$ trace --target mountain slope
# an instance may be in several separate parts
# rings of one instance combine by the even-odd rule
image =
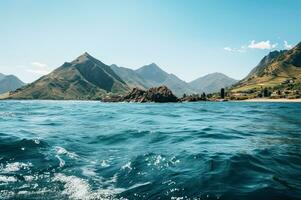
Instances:
[[[195,93],[195,92],[187,83],[176,76],[172,74],[168,74],[168,73],[164,71],[154,63],[153,63],[149,65],[146,65],[136,70],[135,70],[138,75],[144,79],[144,83],[148,88],[162,85],[166,85],[169,88],[178,96],[182,96],[184,93],[189,94]]]
[[[20,79],[13,75],[5,75],[0,73],[0,94],[10,91],[13,91],[19,88],[26,84],[24,83],[20,80]]]
[[[138,88],[145,89],[149,88],[149,84],[147,84],[147,81],[142,78],[136,71],[128,68],[118,66],[114,64],[110,66],[112,69],[120,78],[126,82],[129,87],[133,88],[137,87]]]
[[[280,51],[275,51],[270,53],[262,59],[258,65],[251,71],[249,75],[233,87],[232,92],[243,92],[253,90],[257,90],[263,87],[269,87],[271,88],[276,87],[289,80],[293,79],[295,83],[299,83],[301,80],[301,42],[290,50]]]
[[[230,86],[237,82],[238,81],[225,75],[221,73],[213,73],[199,78],[195,80],[190,82],[189,85],[195,90],[199,93],[203,93],[203,92],[207,93],[211,93],[220,91],[221,88],[225,88]]]
[[[85,53],[70,63],[67,62],[49,74],[42,77],[36,81],[10,94],[10,98],[23,99],[97,99],[101,96],[107,93],[125,93],[130,90],[126,84],[111,68],[100,61],[94,58],[87,53]]]
[[[148,84],[151,84],[152,86],[157,85],[162,83],[168,78],[169,74],[161,69],[159,66],[154,63],[150,63],[152,64],[146,65],[144,66],[136,70],[135,70],[137,74],[139,74],[142,78],[148,82]]]

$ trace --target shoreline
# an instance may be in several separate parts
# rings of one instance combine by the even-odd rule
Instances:
[[[236,102],[267,102],[274,103],[272,102],[285,103],[301,103],[301,99],[286,99],[282,98],[278,99],[274,99],[260,98],[257,98],[253,99],[249,99],[243,100],[233,101]]]

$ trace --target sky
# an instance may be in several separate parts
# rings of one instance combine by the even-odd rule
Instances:
[[[301,11],[301,0],[295,0],[174,0],[53,0],[49,1],[31,0],[0,0],[0,73],[17,75],[20,79],[28,83],[51,71],[60,66],[65,62],[69,62],[85,52],[90,54],[108,65],[113,64],[134,69],[154,62],[169,73],[173,73],[185,81],[189,81],[213,72],[220,72],[236,79],[241,79],[247,75],[252,68],[256,66],[260,59],[271,51],[290,48],[301,41]]]

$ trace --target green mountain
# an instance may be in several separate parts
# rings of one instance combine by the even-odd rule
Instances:
[[[200,94],[204,92],[206,93],[210,93],[219,92],[221,88],[224,88],[229,87],[238,81],[234,79],[229,77],[224,74],[220,73],[212,73],[199,78],[189,83],[190,87],[192,88]]]
[[[279,51],[275,51],[271,52],[261,60],[259,64],[250,72],[248,76],[239,82],[232,88],[232,92],[237,93],[245,92],[246,93],[251,93],[255,91],[261,90],[263,88],[272,88],[286,87],[286,83],[290,83],[292,85],[299,85],[301,81],[301,42],[290,50]]]
[[[99,99],[103,95],[110,93],[124,94],[130,90],[126,83],[108,66],[86,53],[85,53],[73,61],[64,63],[63,65],[49,74],[42,77],[36,81],[21,88],[11,93],[9,98],[18,99]]]
[[[21,87],[26,84],[24,83],[20,80],[20,79],[13,75],[5,75],[0,73],[0,94],[7,92],[16,90],[16,89]]]

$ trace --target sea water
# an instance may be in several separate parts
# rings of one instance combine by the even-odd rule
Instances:
[[[231,200],[289,199],[301,199],[301,103],[262,103],[228,102],[170,103],[163,104],[115,103],[104,103],[93,101],[0,101],[0,199],[169,199],[227,199]]]

